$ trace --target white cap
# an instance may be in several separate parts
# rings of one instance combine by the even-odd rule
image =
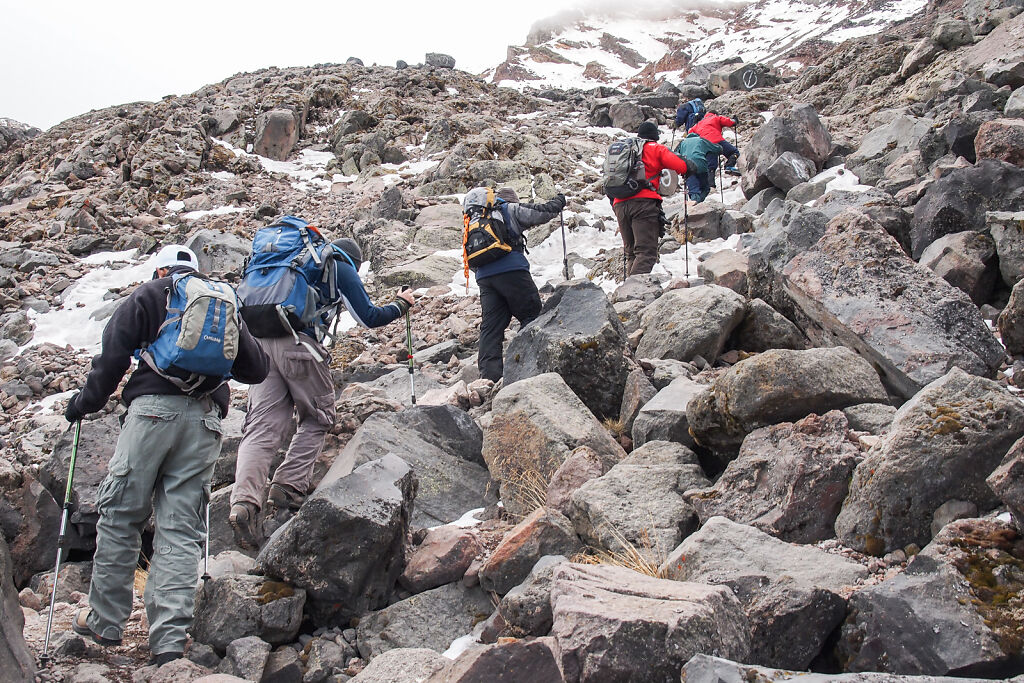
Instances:
[[[173,244],[165,246],[154,256],[152,261],[154,269],[169,268],[176,266],[186,266],[198,270],[199,266],[198,259],[195,253],[190,249],[182,245]]]

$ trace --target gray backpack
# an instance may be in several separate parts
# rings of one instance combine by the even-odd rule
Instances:
[[[651,181],[654,176],[646,177],[644,165],[642,161],[642,151],[645,144],[651,141],[637,137],[616,141],[610,145],[607,151],[603,168],[604,193],[612,199],[625,199],[633,196],[643,189],[655,190]]]

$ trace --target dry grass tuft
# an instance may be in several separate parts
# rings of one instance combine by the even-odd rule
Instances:
[[[504,493],[521,505],[526,512],[521,515],[510,514],[516,521],[520,521],[537,509],[545,506],[549,482],[540,472],[534,469],[522,469],[524,470],[511,471],[503,482]]]
[[[626,538],[617,528],[605,520],[603,527],[623,549],[621,550],[610,550],[588,546],[589,552],[579,553],[570,559],[576,563],[596,565],[601,564],[623,567],[654,578],[665,578],[659,568],[667,557],[645,528],[641,533],[639,547]]]
[[[603,427],[617,438],[624,435],[628,435],[625,421],[615,418],[607,417],[602,422]]]

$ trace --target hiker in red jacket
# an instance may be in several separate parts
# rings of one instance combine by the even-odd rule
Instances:
[[[690,129],[690,133],[695,133],[706,140],[720,146],[726,158],[724,171],[735,176],[739,174],[736,165],[740,151],[732,144],[725,140],[723,133],[723,127],[736,127],[736,120],[720,115],[713,111],[708,111],[706,115],[694,126]],[[718,156],[711,155],[708,159],[708,167],[710,186],[715,188],[715,172],[718,168],[719,160]]]
[[[613,200],[613,210],[617,219],[625,251],[627,274],[632,275],[650,273],[658,260],[658,243],[662,228],[667,223],[662,210],[662,198],[658,193],[660,175],[663,169],[671,169],[684,176],[687,171],[686,162],[674,154],[666,147],[658,143],[659,133],[657,125],[652,122],[644,122],[638,127],[637,136],[651,142],[644,143],[641,159],[652,189],[642,189],[631,197]]]

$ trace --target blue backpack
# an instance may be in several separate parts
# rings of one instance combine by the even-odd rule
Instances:
[[[210,279],[196,273],[180,273],[172,276],[172,283],[167,292],[167,314],[156,339],[135,352],[135,356],[146,363],[157,373],[189,395],[208,394],[229,379],[239,344],[239,302],[235,290],[226,283]]]
[[[312,330],[318,340],[322,339],[327,325],[339,307],[340,293],[335,291],[335,269],[338,261],[350,260],[343,251],[327,243],[316,227],[297,217],[286,216],[278,222],[257,231],[238,292],[242,304],[241,315],[253,335],[259,337],[273,337],[294,336],[298,342],[297,333]]]

